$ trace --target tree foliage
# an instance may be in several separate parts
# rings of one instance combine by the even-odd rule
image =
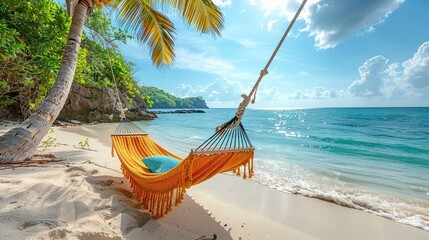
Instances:
[[[55,80],[56,74],[60,65],[63,50],[68,31],[70,20],[64,10],[57,4],[51,0],[42,0],[28,1],[11,0],[7,1],[0,1],[0,53],[3,57],[0,57],[0,106],[8,105],[18,101],[23,114],[28,115],[33,108],[41,102],[49,91]]]
[[[28,116],[45,98],[55,82],[55,78],[61,63],[61,59],[71,21],[66,12],[60,5],[53,0],[35,0],[31,1],[9,0],[0,2],[0,107],[11,106],[16,106],[24,117]],[[113,26],[101,9],[95,9],[85,23],[85,30],[82,40],[74,81],[86,86],[90,86],[100,88],[117,86],[128,93],[130,102],[136,96],[140,96],[149,106],[158,107],[186,108],[193,107],[207,107],[201,97],[183,99],[175,97],[156,88],[139,88],[133,76],[134,66],[132,62],[127,61],[118,49],[119,42],[124,44],[132,37],[126,32]]]
[[[168,65],[172,64],[175,56],[174,51],[175,29],[174,25],[166,15],[157,9],[169,10],[174,13],[179,14],[183,20],[187,22],[189,26],[203,33],[212,33],[213,36],[220,36],[220,32],[223,27],[223,16],[218,7],[210,0],[167,0],[153,1],[131,0],[112,0],[110,3],[113,7],[118,9],[118,13],[117,18],[119,23],[133,34],[139,43],[146,44],[150,48],[152,62],[159,66],[164,64]]]
[[[195,97],[179,98],[162,90],[155,87],[141,87],[140,90],[142,94],[149,96],[152,103],[152,108],[208,108],[205,102],[201,96]]]
[[[53,85],[59,68],[70,24],[70,19],[64,9],[52,0],[38,0],[30,1],[10,0],[8,1],[0,1],[0,107],[15,104],[19,107],[23,116],[28,116],[41,102],[46,96]],[[131,99],[139,93],[135,80],[132,75],[133,64],[125,59],[117,47],[117,42],[124,42],[131,37],[123,31],[112,26],[110,20],[103,14],[102,10],[95,10],[86,23],[87,28],[83,37],[76,70],[74,80],[86,86],[103,87],[115,87],[114,75],[118,86],[128,92]],[[113,66],[111,70],[109,60]]]

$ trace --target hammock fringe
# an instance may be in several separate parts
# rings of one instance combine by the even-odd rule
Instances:
[[[251,178],[254,174],[253,158],[254,154],[254,149],[241,123],[241,119],[247,106],[250,102],[254,103],[259,84],[268,71],[270,65],[305,5],[308,0],[303,0],[299,8],[282,37],[255,84],[248,95],[242,95],[243,99],[238,108],[235,117],[218,127],[214,134],[189,154],[187,158],[182,159],[172,154],[157,144],[140,128],[128,121],[124,121],[112,136],[112,158],[115,150],[121,162],[121,167],[123,174],[130,183],[137,201],[142,202],[143,208],[148,210],[157,220],[172,210],[173,203],[175,207],[182,202],[187,188],[204,181],[219,173],[231,171],[240,177],[243,170],[243,179]],[[155,155],[166,155],[177,159],[182,162],[170,171],[162,174],[152,174],[141,161],[142,158]]]
[[[142,208],[148,210],[152,215],[155,220],[163,217],[171,211],[174,206],[178,206],[183,200],[187,189],[210,178],[219,173],[230,171],[243,172],[243,179],[250,178],[253,176],[253,157],[254,153],[252,149],[245,151],[212,153],[208,154],[194,154],[190,153],[187,158],[183,159],[173,155],[153,141],[147,134],[140,135],[112,135],[112,150],[117,153],[118,158],[121,162],[121,169],[124,176],[129,182],[136,200],[142,203]],[[150,172],[140,159],[154,155],[166,155],[176,158],[181,162],[178,166],[168,172],[161,174],[155,174]]]

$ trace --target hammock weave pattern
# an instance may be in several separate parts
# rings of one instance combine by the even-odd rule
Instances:
[[[217,128],[216,133],[197,148],[191,151],[184,160],[167,151],[151,139],[149,135],[131,122],[124,122],[119,125],[117,131],[112,136],[112,157],[115,150],[121,162],[121,168],[124,175],[130,182],[136,198],[143,203],[143,208],[149,210],[155,218],[159,218],[171,211],[172,207],[181,203],[187,188],[202,182],[219,173],[233,170],[237,175],[241,175],[241,168],[243,168],[243,178],[252,177],[254,173],[253,166],[254,149],[242,125],[241,120],[248,104],[255,102],[258,87],[262,79],[268,72],[269,67],[307,1],[304,0],[292,20],[282,37],[256,82],[248,95],[243,93],[241,102],[234,117]],[[181,163],[166,173],[158,174],[152,173],[149,169],[141,160],[146,157],[154,156],[163,155],[178,159]],[[120,101],[121,119],[126,117]]]
[[[237,126],[233,128],[229,128],[227,124],[220,129],[199,147],[192,151],[187,157],[183,159],[171,153],[152,140],[149,135],[134,124],[130,122],[119,123],[118,129],[112,136],[112,157],[116,151],[118,157],[121,162],[121,167],[123,174],[129,181],[133,190],[135,198],[142,203],[144,209],[148,210],[154,218],[161,218],[173,209],[171,208],[181,203],[187,188],[202,182],[212,177],[217,174],[232,170],[238,175],[243,175],[244,179],[253,176],[253,162],[254,150],[241,123]],[[141,160],[143,158],[157,155],[162,155],[171,157],[180,161],[179,165],[167,172],[162,174],[152,173],[146,165]],[[228,123],[232,124],[234,119]]]

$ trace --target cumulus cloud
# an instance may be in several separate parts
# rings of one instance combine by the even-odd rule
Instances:
[[[265,85],[261,85],[257,93],[257,99],[262,100],[282,100],[285,98],[283,93],[280,92],[277,88],[273,87],[266,87]]]
[[[419,48],[412,58],[402,63],[404,70],[404,77],[413,87],[418,88],[425,88],[429,86],[429,42],[424,42]]]
[[[389,60],[382,56],[376,56],[366,61],[359,69],[360,78],[352,82],[347,91],[351,96],[368,97],[378,96],[382,95],[389,99],[400,99],[406,97],[411,97],[422,96],[429,93],[429,41],[422,44],[412,58],[405,61],[401,64],[397,63],[389,63]]]
[[[195,87],[188,84],[179,84],[176,88],[175,94],[181,97],[194,96],[199,95],[204,97],[208,101],[230,101],[241,100],[240,98],[241,94],[247,92],[247,91],[239,81],[230,80],[223,77],[218,77],[218,78],[206,85],[199,85]]]
[[[252,88],[251,84],[243,84],[239,81],[228,79],[223,77],[219,77],[208,84],[204,85],[193,86],[189,84],[182,84],[177,85],[174,94],[180,97],[201,96],[205,99],[209,106],[227,106],[231,107],[238,106],[242,99],[240,94],[248,94]],[[286,99],[286,95],[282,94],[277,88],[273,87],[268,87],[262,83],[258,89],[256,101],[258,102],[275,100],[274,101]]]
[[[266,100],[282,101],[289,100],[322,99],[331,99],[349,97],[355,97],[396,100],[408,99],[412,99],[416,97],[427,97],[429,94],[429,41],[421,45],[412,57],[400,63],[395,62],[391,62],[386,58],[379,55],[366,60],[358,70],[359,74],[359,78],[353,81],[345,90],[320,87],[315,87],[310,89],[298,90],[291,93],[284,93],[273,87],[262,84],[259,88],[257,96],[257,100],[261,101]],[[213,81],[205,85],[193,86],[189,84],[179,84],[176,88],[175,94],[181,97],[194,96],[202,96],[207,100],[208,104],[217,102],[218,106],[226,106],[221,103],[229,103],[229,106],[234,106],[241,101],[240,94],[250,92],[251,83],[247,84],[243,84],[239,81],[228,79],[224,77],[218,77]],[[300,74],[307,74],[305,71]]]
[[[387,76],[387,69],[389,68],[388,61],[385,57],[381,56],[376,56],[366,61],[363,65],[359,67],[359,71],[360,79],[353,81],[351,85],[349,86],[348,91],[350,93],[354,96],[378,96],[382,94],[383,85],[385,80]]]
[[[302,31],[308,32],[315,40],[315,46],[321,49],[332,48],[349,36],[358,33],[375,31],[376,27],[387,19],[389,15],[399,7],[405,0],[382,0],[372,1],[350,0],[309,0],[300,17],[304,21],[306,26]],[[268,23],[269,23],[285,17],[290,22],[299,6],[300,1],[292,0],[259,0],[257,5],[255,0],[248,3],[251,5],[259,7],[263,10]]]
[[[268,88],[264,91],[267,92],[267,99],[280,100],[327,99],[340,98],[353,96],[354,97],[360,97],[395,100],[408,99],[412,99],[418,97],[427,97],[429,94],[429,40],[420,46],[412,58],[408,59],[401,63],[391,62],[386,58],[379,55],[366,60],[358,70],[359,74],[359,78],[355,80],[344,90],[329,89],[322,87],[315,87],[311,89],[298,90],[286,95],[282,94],[274,88]]]
[[[194,92],[193,87],[191,84],[187,84],[181,83],[177,86],[176,85],[176,90],[175,95],[181,97],[191,97],[195,96],[195,90]]]

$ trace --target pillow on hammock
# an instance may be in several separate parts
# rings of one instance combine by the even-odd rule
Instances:
[[[177,159],[166,156],[152,156],[141,159],[143,160],[141,161],[149,168],[152,173],[164,173],[172,169],[177,166],[180,162]]]

